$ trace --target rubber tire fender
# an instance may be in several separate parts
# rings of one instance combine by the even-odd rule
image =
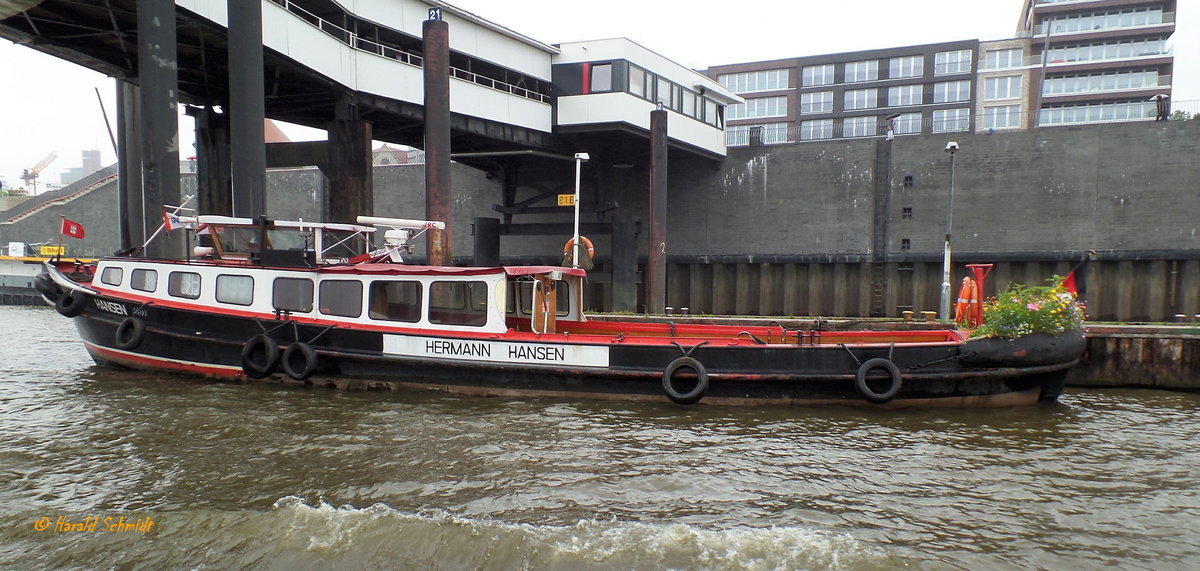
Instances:
[[[55,305],[55,309],[62,315],[69,318],[73,318],[81,314],[85,307],[87,300],[86,294],[78,291],[67,291],[56,300]]]
[[[687,356],[676,359],[669,364],[662,376],[662,382],[663,388],[669,399],[678,404],[685,405],[695,404],[700,401],[707,389],[709,384],[707,372],[704,366],[697,359]],[[673,385],[673,377],[678,370],[685,367],[693,369],[696,373],[698,378],[696,386],[685,393],[678,392]]]
[[[123,320],[118,326],[115,333],[115,346],[119,349],[130,351],[135,349],[139,346],[143,339],[145,334],[145,326],[141,319],[131,316]]]
[[[302,342],[292,342],[283,352],[280,364],[283,372],[293,379],[298,380],[306,380],[315,372],[318,362],[317,354],[311,346]]]
[[[280,350],[275,341],[265,334],[258,334],[251,338],[244,344],[241,355],[242,369],[249,378],[259,379],[267,377],[273,373],[279,362],[280,356]]]
[[[34,285],[36,290],[47,298],[56,302],[63,292],[53,281],[48,274],[43,272],[37,275],[34,279]]]
[[[889,402],[898,394],[902,387],[902,377],[899,369],[891,360],[884,358],[872,358],[862,363],[856,372],[855,386],[861,396],[871,403],[880,404]],[[867,385],[867,376],[873,369],[882,368],[887,372],[890,378],[890,384],[887,390],[882,392],[876,392]]]

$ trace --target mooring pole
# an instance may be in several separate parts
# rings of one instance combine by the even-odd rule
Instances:
[[[660,104],[658,109],[651,112],[650,123],[650,146],[649,235],[648,257],[646,271],[646,304],[645,313],[650,314],[660,314],[665,312],[666,300],[666,239],[668,143],[667,134],[668,114]]]
[[[452,261],[451,243],[452,203],[450,148],[449,39],[447,23],[441,19],[441,7],[429,8],[429,19],[423,22],[423,43],[424,51],[423,70],[424,76],[426,220],[443,221],[446,226],[444,230],[431,230],[427,242],[427,263],[431,265],[450,265]]]

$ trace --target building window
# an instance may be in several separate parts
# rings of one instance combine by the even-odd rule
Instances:
[[[717,77],[717,81],[725,88],[736,93],[747,93],[788,89],[788,69],[778,69],[731,74],[722,74]]]
[[[901,250],[911,250],[911,240],[907,238],[903,238],[901,241],[901,247],[900,245]]]
[[[661,103],[665,108],[672,109],[676,108],[673,91],[676,86],[664,78],[659,77],[657,82],[656,103]]]
[[[969,109],[963,108],[958,109],[938,110],[933,111],[932,116],[932,128],[933,132],[941,132],[964,131],[969,130]]]
[[[914,181],[914,175],[905,175],[903,179],[903,186],[906,188],[910,188],[914,187],[915,182]],[[911,212],[911,208],[907,209]]]
[[[1051,125],[1108,122],[1133,121],[1153,118],[1156,113],[1156,106],[1154,101],[1128,101],[1120,102],[1043,108],[1040,112],[1039,125]]]
[[[319,287],[320,309],[321,314],[349,317],[359,317],[362,311],[363,291],[363,283],[355,280],[327,280],[321,282]]]
[[[970,80],[961,80],[959,81],[943,82],[934,84],[933,89],[934,93],[933,100],[934,103],[941,103],[967,101],[970,99]]]
[[[1157,57],[1169,53],[1165,39],[1150,39],[1148,40],[1130,40],[1068,45],[1052,47],[1046,54],[1047,62],[1052,63],[1062,63],[1126,59],[1138,57]]]
[[[1162,23],[1162,8],[1158,6],[1129,9],[1071,14],[1045,18],[1037,28],[1037,34],[1045,34],[1048,27],[1055,34],[1125,28],[1158,25]]]
[[[1000,77],[990,77],[985,79],[984,96],[985,100],[1012,99],[1021,98],[1021,76],[1004,76]]]
[[[877,107],[877,89],[863,89],[861,90],[849,90],[844,93],[844,110],[868,109]]]
[[[757,125],[742,125],[732,126],[726,129],[726,146],[745,146],[751,144],[751,136],[757,136],[759,142],[766,144],[776,144],[789,142],[787,123],[772,123]]]
[[[889,63],[889,77],[893,79],[900,78],[904,78],[919,77],[923,76],[923,66],[924,56],[920,55],[892,58]]]
[[[937,76],[961,73],[969,73],[971,70],[972,54],[972,50],[956,50],[958,51],[939,52],[935,54],[935,60],[934,75]]]
[[[634,95],[642,98],[646,98],[646,71],[630,64],[629,69],[629,92]]]
[[[1158,86],[1159,80],[1158,71],[1153,69],[1063,76],[1047,78],[1043,83],[1043,95],[1051,95],[1086,93],[1152,88]]]
[[[877,127],[877,118],[872,115],[867,117],[849,117],[844,119],[843,124],[843,137],[863,137],[874,136],[878,134]]]
[[[985,107],[983,110],[983,125],[985,129],[1008,129],[1021,127],[1021,105],[1007,105],[1005,106],[999,106]]]
[[[157,284],[157,271],[150,269],[134,269],[131,274],[130,287],[137,290],[151,292],[155,291]]]
[[[612,64],[591,64],[589,74],[589,83],[588,87],[585,91],[589,93],[596,92],[607,92],[612,90]]]
[[[902,219],[913,219],[913,211],[912,207],[902,207]],[[909,184],[905,186],[910,186]]]
[[[983,69],[1005,69],[1023,66],[1023,50],[1019,48],[989,50],[985,52],[983,65]]]
[[[878,79],[878,60],[871,60],[869,61],[849,62],[845,64],[845,82],[849,83],[854,82],[872,81]]]
[[[787,100],[785,96],[746,99],[745,103],[729,106],[729,120],[769,117],[781,117],[787,115]]]
[[[923,85],[903,85],[889,88],[888,99],[888,106],[909,106],[922,104],[923,100]]]
[[[917,134],[921,133],[922,125],[922,113],[919,112],[903,113],[893,121],[894,134]]]
[[[816,86],[831,85],[834,83],[834,64],[823,64],[825,65],[806,66],[802,68],[802,87]]]
[[[251,305],[253,301],[253,292],[254,282],[252,277],[237,275],[218,275],[216,282],[216,298],[217,302],[241,305]]]
[[[816,92],[802,93],[800,97],[800,114],[828,113],[833,111],[833,91]]]
[[[819,120],[802,121],[801,125],[800,140],[809,140],[828,139],[832,138],[833,130],[833,119],[823,119]]]
[[[196,299],[200,296],[201,290],[201,277],[198,273],[186,272],[170,272],[168,276],[168,294],[175,297],[179,297],[189,299]]]

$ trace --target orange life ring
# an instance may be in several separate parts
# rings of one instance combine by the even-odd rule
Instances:
[[[594,250],[593,243],[586,236],[580,236],[582,243],[586,246],[586,250],[589,258],[594,258]],[[574,243],[574,238],[570,238],[564,246],[564,254],[569,254]]]
[[[960,292],[957,299],[955,315],[955,323],[965,323],[969,326],[978,326],[976,310],[980,302],[978,290],[975,281],[969,276],[963,278]]]

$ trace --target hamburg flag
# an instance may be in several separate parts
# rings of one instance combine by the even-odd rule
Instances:
[[[61,234],[78,239],[83,239],[85,236],[85,231],[83,226],[79,223],[63,218],[61,228]]]

